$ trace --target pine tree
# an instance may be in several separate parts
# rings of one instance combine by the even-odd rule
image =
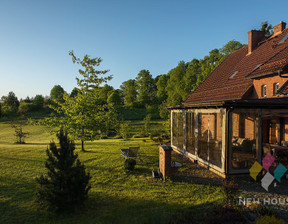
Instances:
[[[80,161],[77,154],[74,153],[75,147],[74,142],[69,139],[61,128],[60,131],[57,135],[60,143],[60,148],[52,141],[46,151],[48,158],[44,165],[48,170],[47,176],[41,175],[37,180],[38,184],[37,201],[44,207],[58,212],[65,211],[73,211],[77,206],[82,205],[87,198],[88,192],[90,189],[89,181],[91,178],[89,173],[86,173],[84,165]]]

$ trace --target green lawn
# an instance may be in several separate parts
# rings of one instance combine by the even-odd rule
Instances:
[[[36,186],[35,178],[46,172],[44,165],[46,157],[45,151],[51,139],[56,140],[55,136],[51,135],[46,127],[32,126],[26,126],[23,130],[31,133],[26,140],[27,144],[22,145],[14,144],[15,139],[13,130],[9,124],[0,123],[0,223],[166,223],[170,220],[181,220],[181,216],[191,216],[200,221],[204,219],[207,211],[206,206],[222,199],[219,186],[207,184],[194,184],[179,180],[170,180],[164,183],[151,178],[151,169],[157,169],[158,163],[158,147],[149,139],[133,139],[126,141],[119,139],[106,139],[86,143],[86,152],[81,152],[79,143],[77,146],[77,151],[81,160],[85,165],[92,177],[91,181],[92,189],[90,190],[86,208],[69,215],[55,215],[45,211],[41,211],[34,202],[35,198]],[[143,163],[137,163],[135,172],[127,175],[122,169],[124,160],[120,153],[120,148],[125,148],[131,146],[140,146]],[[185,170],[185,163],[182,169]]]

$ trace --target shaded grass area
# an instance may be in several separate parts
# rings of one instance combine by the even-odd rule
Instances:
[[[164,130],[168,132],[168,121],[164,120],[152,120],[150,123],[150,132],[157,131],[155,130],[160,130],[164,131]],[[130,131],[132,135],[136,135],[140,133],[142,128],[144,125],[144,121],[140,120],[138,120],[130,123]]]
[[[153,120],[154,119],[160,119],[158,108],[158,105],[154,105],[150,110],[145,109],[147,108],[129,107],[121,106],[119,109],[119,113],[124,120],[143,120],[147,114],[151,114]]]
[[[35,126],[26,126],[24,130],[30,132],[29,138],[26,139],[27,144],[18,145],[14,143],[13,129],[8,124],[0,123],[0,223],[167,223],[172,220],[181,220],[182,216],[188,216],[197,223],[204,220],[209,209],[202,209],[223,199],[219,186],[211,184],[195,183],[183,180],[169,180],[165,183],[151,178],[151,170],[158,167],[158,146],[148,139],[134,139],[127,141],[119,139],[106,139],[86,143],[86,152],[81,152],[80,143],[76,142],[76,149],[80,159],[85,165],[92,177],[91,182],[92,188],[85,208],[70,215],[56,215],[39,209],[35,203],[36,183],[35,178],[46,172],[44,165],[46,157],[46,148],[52,138],[57,139],[48,132],[47,127]],[[123,169],[124,160],[120,153],[120,148],[126,148],[130,146],[140,146],[140,151],[143,162],[137,161],[136,170],[132,173],[125,173]]]

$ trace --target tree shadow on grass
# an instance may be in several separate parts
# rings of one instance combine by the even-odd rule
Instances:
[[[79,151],[85,153],[100,153],[95,151],[89,150],[81,151],[83,150]]]
[[[2,184],[0,188],[1,192],[0,203],[0,223],[12,223],[121,223],[152,223],[182,223],[199,223],[204,220],[205,216],[210,213],[208,207],[213,207],[213,203],[189,206],[183,205],[178,201],[169,201],[159,198],[155,195],[155,199],[146,199],[144,194],[142,198],[132,195],[122,194],[120,189],[114,196],[109,195],[104,192],[97,191],[97,186],[93,189],[97,192],[90,192],[88,200],[85,207],[78,210],[71,214],[57,214],[51,213],[45,210],[41,210],[34,202],[35,198],[36,182],[20,181],[16,178],[4,178],[0,179]]]
[[[37,143],[29,142],[22,145],[39,145],[48,146],[50,142],[42,143]]]
[[[120,192],[118,197],[113,197],[106,195],[102,193],[101,196],[95,196],[99,199],[91,198],[88,203],[89,210],[95,210],[96,222],[105,223],[152,223],[150,224],[157,223],[202,223],[205,219],[210,210],[213,209],[218,202],[216,201],[210,203],[197,205],[193,206],[187,206],[179,204],[179,201],[169,202],[164,202],[161,198],[153,200],[149,200],[144,198],[140,199],[126,198],[122,198]]]
[[[34,219],[38,216],[38,212],[32,208],[35,198],[35,194],[36,182],[31,182],[19,180],[19,178],[7,177],[6,178],[0,177],[1,186],[0,187],[1,196],[0,199],[0,223],[36,223]],[[29,204],[29,206],[26,205]]]
[[[10,161],[8,160],[23,162],[23,161],[28,162],[36,162],[40,164],[43,164],[43,161],[41,160],[30,159],[26,159],[21,157],[22,158],[18,158],[10,157],[0,156],[0,159],[6,160]]]

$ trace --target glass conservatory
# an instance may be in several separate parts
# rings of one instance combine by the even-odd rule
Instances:
[[[261,164],[264,157],[269,153],[273,155],[277,161],[288,165],[288,115],[287,104],[267,104],[264,100],[260,101],[250,102],[246,100],[237,102],[223,102],[219,105],[203,108],[201,106],[187,108],[181,107],[175,108],[171,108],[171,145],[174,150],[185,155],[195,162],[208,168],[224,177],[229,174],[235,174],[248,173],[253,164],[257,161]]]

